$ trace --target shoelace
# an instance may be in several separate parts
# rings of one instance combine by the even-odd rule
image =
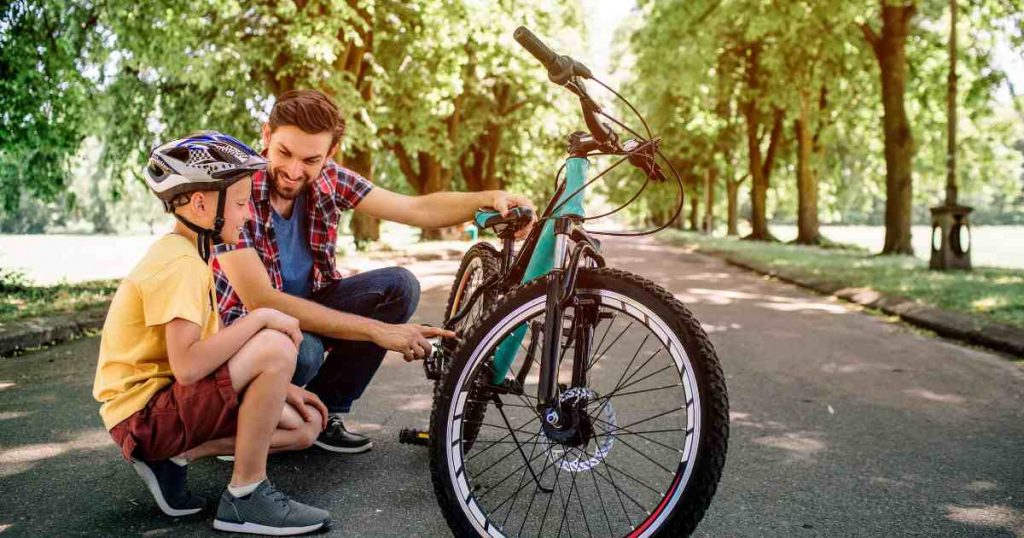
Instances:
[[[337,417],[330,417],[328,420],[327,429],[332,431],[336,430],[340,430],[345,431],[344,425],[341,419]]]
[[[271,500],[283,506],[287,506],[289,499],[287,495],[281,491],[276,489],[271,485],[268,492],[267,491],[267,496],[271,497]]]

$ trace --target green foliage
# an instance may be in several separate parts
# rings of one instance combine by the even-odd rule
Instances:
[[[794,122],[802,96],[814,105],[810,119],[823,146],[819,190],[819,211],[822,222],[881,222],[885,192],[885,165],[881,129],[881,93],[877,64],[861,33],[860,24],[878,27],[878,1],[648,0],[639,2],[640,21],[621,36],[633,56],[621,64],[629,79],[627,90],[650,120],[654,131],[665,139],[665,151],[682,166],[689,196],[701,195],[703,170],[714,166],[721,181],[736,180],[744,173],[747,149],[741,112],[745,103],[753,103],[763,120],[777,112],[784,115],[784,142],[776,161],[769,194],[769,216],[785,221],[795,219],[796,203]],[[1020,108],[1000,97],[1007,80],[994,60],[996,47],[1021,53],[1021,3],[1017,0],[961,1],[959,43],[959,173],[961,197],[966,203],[988,207],[997,200],[1006,211],[996,220],[1011,221],[1020,208],[1013,203],[1024,191],[1020,171],[1022,158],[1013,145],[1024,137]],[[949,1],[921,1],[908,44],[907,104],[917,148],[915,155],[915,221],[928,220],[928,207],[941,202],[945,183],[946,84]],[[756,83],[746,77],[752,50],[758,50]],[[608,189],[613,199],[621,201],[633,193],[622,184]],[[724,215],[724,188],[719,189],[717,216]],[[644,196],[653,200],[643,210],[663,199],[662,192]],[[826,107],[817,106],[823,90],[827,97]],[[765,129],[761,128],[762,153],[767,145]]]
[[[98,46],[95,7],[73,0],[38,1],[34,0],[15,0],[0,7],[0,137],[0,209],[10,212],[18,207],[23,193],[49,200],[57,195],[65,183],[68,157],[75,152],[87,129],[90,83],[86,75],[93,66],[86,61]]]
[[[311,0],[277,1],[206,0],[129,2],[122,0],[13,0],[0,10],[0,227],[8,231],[38,231],[87,221],[94,231],[120,230],[130,215],[153,223],[137,184],[139,167],[153,143],[204,128],[224,130],[254,144],[275,94],[297,87],[321,88],[335,97],[350,120],[343,153],[371,152],[378,184],[410,193],[444,189],[511,188],[539,198],[550,192],[553,167],[562,158],[563,136],[582,127],[574,98],[546,81],[544,70],[510,39],[515,26],[525,23],[560,52],[581,53],[585,15],[576,1]],[[725,181],[739,182],[747,168],[747,145],[742,106],[752,102],[761,116],[761,141],[775,112],[785,115],[784,135],[769,193],[769,215],[791,221],[796,208],[794,121],[800,100],[827,94],[827,107],[812,110],[823,146],[819,204],[822,222],[879,222],[885,193],[878,69],[857,25],[878,25],[878,1],[643,0],[618,32],[619,72],[629,76],[621,90],[638,105],[664,143],[663,150],[683,174],[688,196],[701,196],[708,169],[718,178],[716,216],[724,217]],[[960,196],[990,221],[1015,220],[1023,209],[1020,151],[1013,144],[1024,137],[1023,101],[1005,96],[1006,78],[995,62],[996,50],[1023,50],[1021,0],[977,0],[960,4]],[[915,137],[915,207],[921,220],[943,194],[945,158],[945,83],[948,1],[921,0],[908,47],[908,104]],[[631,210],[640,221],[659,221],[675,206],[674,185],[652,187]],[[622,203],[634,194],[642,179],[632,173],[613,174],[603,189],[612,203]],[[745,66],[754,47],[759,51],[757,81],[747,80]],[[84,163],[84,140],[95,140]],[[616,109],[618,117],[630,120],[628,110]]]
[[[22,192],[69,203],[84,201],[60,195],[78,166],[73,157],[87,135],[96,138],[101,149],[98,181],[110,193],[86,192],[94,207],[119,198],[134,181],[153,143],[201,129],[219,129],[254,144],[275,96],[294,88],[318,88],[335,97],[349,120],[344,152],[371,151],[385,185],[401,189],[400,168],[392,151],[397,146],[438,163],[449,172],[446,187],[497,188],[507,184],[528,191],[547,184],[536,179],[544,168],[550,169],[558,156],[558,137],[570,131],[570,119],[557,107],[559,90],[546,82],[543,70],[510,39],[513,28],[523,22],[561,47],[579,44],[580,16],[575,2],[429,1],[410,3],[387,0],[298,0],[294,2],[222,0],[154,1],[19,0],[4,8],[0,37],[0,107],[4,138],[0,143],[0,188],[8,222],[16,218]],[[96,230],[107,230],[102,211],[90,213]]]

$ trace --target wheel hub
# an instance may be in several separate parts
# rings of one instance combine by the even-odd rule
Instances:
[[[545,439],[549,446],[549,459],[565,471],[574,472],[587,471],[601,463],[610,452],[614,443],[614,432],[617,428],[614,410],[610,401],[602,400],[597,393],[587,388],[575,387],[564,392],[559,399],[558,406],[547,411],[542,422],[542,429]],[[597,420],[591,419],[592,414]]]

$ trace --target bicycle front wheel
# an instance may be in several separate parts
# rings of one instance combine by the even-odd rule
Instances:
[[[572,328],[583,310],[569,307],[560,335],[559,406],[577,430],[571,436],[550,437],[543,431],[536,401],[541,343],[546,337],[537,322],[544,319],[546,278],[542,278],[506,296],[457,350],[437,400],[431,423],[431,465],[435,494],[454,535],[509,536],[581,535],[594,536],[688,536],[696,527],[714,496],[725,460],[728,432],[728,403],[724,379],[713,347],[694,315],[662,288],[633,274],[610,269],[581,269],[577,283],[578,304],[596,305],[596,323],[582,340]],[[515,332],[523,339],[508,375],[517,382],[480,384],[492,376],[491,362],[497,347]],[[488,401],[493,409],[485,418],[476,418],[467,410]],[[573,370],[585,372],[584,383],[573,383]],[[472,452],[464,444],[467,433],[476,438]]]

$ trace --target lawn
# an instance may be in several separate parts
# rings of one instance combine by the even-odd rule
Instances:
[[[52,285],[35,285],[22,274],[0,269],[0,323],[22,318],[76,311],[107,304],[116,290],[119,282],[115,280],[99,280],[71,284],[63,283]]]
[[[909,297],[928,305],[981,316],[994,321],[1024,327],[1024,270],[1003,268],[976,267],[971,272],[947,272],[929,271],[927,262],[910,256],[877,256],[859,247],[838,245],[834,248],[809,247],[777,243],[773,244],[707,236],[674,230],[663,233],[665,238],[675,243],[693,245],[702,251],[727,254],[730,258],[769,266],[796,276],[811,276],[844,287],[861,287]]]

